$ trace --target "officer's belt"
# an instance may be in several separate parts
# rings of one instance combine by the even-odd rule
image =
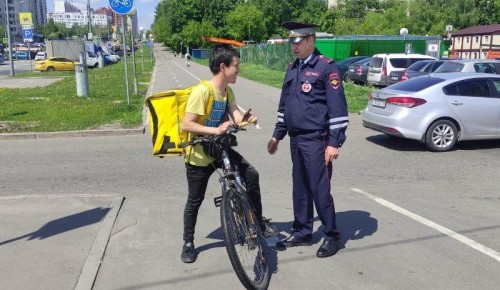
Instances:
[[[294,137],[302,135],[306,135],[314,133],[319,132],[321,133],[325,131],[324,129],[316,129],[314,130],[292,130],[288,132],[288,133],[290,137]]]

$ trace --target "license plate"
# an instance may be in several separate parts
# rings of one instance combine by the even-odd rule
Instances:
[[[354,72],[356,70],[352,69],[349,69],[350,72]]]
[[[397,80],[400,78],[396,76],[394,76],[390,78],[392,79],[390,80]]]
[[[372,101],[372,105],[376,107],[386,108],[384,107],[386,107],[386,103],[385,100],[379,100],[373,99]]]

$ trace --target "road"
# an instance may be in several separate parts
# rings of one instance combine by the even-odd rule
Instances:
[[[19,73],[26,72],[34,71],[35,61],[33,60],[16,60],[18,61],[14,61],[14,72],[15,74]],[[8,60],[7,59],[4,63],[0,64],[0,77],[3,77],[10,76],[10,64]]]
[[[313,238],[314,246],[289,249],[283,252],[275,252],[272,261],[274,271],[269,289],[498,289],[500,279],[500,141],[467,142],[460,145],[459,150],[443,153],[427,152],[422,144],[388,137],[362,127],[360,115],[351,115],[347,133],[348,139],[335,163],[332,188],[345,248],[332,258],[319,259],[314,255],[321,242],[321,232],[316,232]],[[180,260],[182,241],[182,215],[187,189],[182,159],[175,157],[159,159],[151,156],[150,136],[142,135],[91,138],[65,138],[0,141],[0,195],[49,194],[117,194],[127,196],[114,229],[93,289],[242,289],[228,261],[221,237],[218,210],[213,206],[212,198],[219,194],[216,176],[212,177],[198,221],[195,244],[201,253],[195,264],[183,264]],[[279,90],[241,79],[233,87],[239,103],[258,115],[262,129],[249,128],[247,132],[238,133],[238,150],[259,170],[263,195],[264,215],[273,219],[285,237],[291,226],[291,163],[287,138],[282,142],[276,156],[269,156],[265,150],[275,122]],[[153,92],[192,85],[211,76],[207,68],[196,64],[186,68],[183,60],[165,53],[165,65],[159,65],[153,81]]]

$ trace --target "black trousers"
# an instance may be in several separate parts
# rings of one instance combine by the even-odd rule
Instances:
[[[184,211],[184,226],[183,241],[188,242],[194,240],[195,227],[199,209],[204,199],[206,190],[210,176],[214,173],[216,168],[221,168],[222,163],[219,161],[203,167],[186,164],[186,175],[188,183],[188,196]],[[262,213],[262,209],[259,179],[259,173],[255,168],[236,151],[230,149],[228,152],[233,164],[237,166],[241,176],[246,186],[248,196],[255,208],[257,216],[261,219]]]

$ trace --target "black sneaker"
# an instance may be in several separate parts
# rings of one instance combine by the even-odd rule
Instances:
[[[271,219],[267,219],[264,217],[262,217],[262,231],[265,238],[276,236],[279,232],[278,228],[273,224],[271,223]]]
[[[185,244],[184,244],[181,256],[181,260],[185,263],[192,263],[196,260],[197,256],[197,254],[195,250],[193,242],[185,242]]]

